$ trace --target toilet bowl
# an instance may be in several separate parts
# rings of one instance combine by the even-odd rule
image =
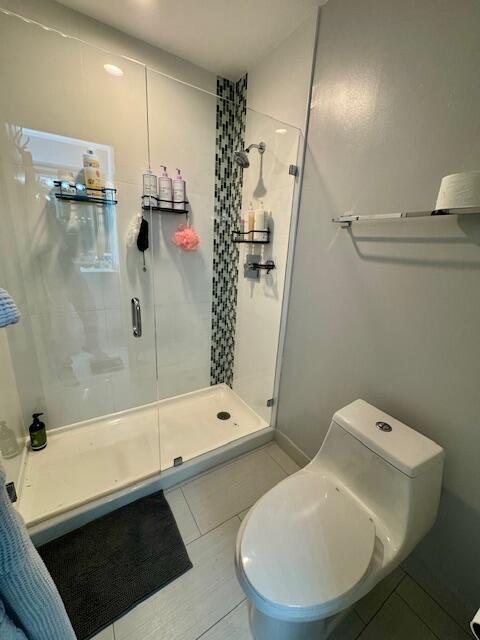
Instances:
[[[442,448],[417,432],[365,402],[359,399],[335,413],[321,449],[309,465],[278,484],[255,504],[244,519],[237,538],[235,561],[237,576],[248,599],[251,631],[255,640],[318,640],[327,638],[349,608],[403,561],[435,522],[440,494],[444,456]]]

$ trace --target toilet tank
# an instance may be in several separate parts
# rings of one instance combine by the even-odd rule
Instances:
[[[312,465],[321,465],[323,471],[340,483],[372,513],[377,527],[392,544],[396,552],[405,557],[428,531],[436,520],[441,489],[444,455],[443,448],[411,428],[362,400],[356,400],[335,413],[325,440]]]

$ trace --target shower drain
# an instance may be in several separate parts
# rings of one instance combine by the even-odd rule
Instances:
[[[217,413],[217,418],[220,420],[226,420],[230,419],[231,415],[229,412],[225,411],[219,411],[221,412]]]

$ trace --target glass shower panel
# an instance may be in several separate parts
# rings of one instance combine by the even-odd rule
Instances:
[[[152,172],[159,177],[166,170],[170,178],[174,178],[178,169],[185,180],[188,215],[165,211],[152,211],[152,237],[155,244],[152,258],[153,262],[156,318],[158,382],[158,398],[162,400],[209,387],[210,383],[212,289],[213,267],[213,223],[215,178],[216,96],[171,79],[148,68],[147,75],[150,155]],[[198,452],[204,453],[212,448],[207,431],[201,428],[201,397],[181,398],[159,406],[159,426],[161,442],[161,469],[172,467],[175,459],[185,461]],[[194,229],[199,238],[199,246],[175,244],[175,234],[184,232],[186,227]],[[160,202],[167,209],[170,203]],[[197,422],[191,420],[195,414]]]
[[[210,356],[213,252],[213,225],[215,170],[216,96],[168,78],[149,69],[147,73],[151,164],[153,173],[161,175],[165,166],[170,177],[174,177],[179,169],[185,181],[188,201],[188,215],[157,211],[152,213],[152,237],[155,243],[153,254],[157,332],[158,366],[158,398],[162,399],[203,388],[210,385]],[[174,234],[186,225],[191,226],[198,234],[200,242],[195,251],[174,244]]]
[[[162,471],[270,426],[274,384],[295,178],[288,167],[297,163],[299,131],[295,128],[241,107],[240,102],[232,102],[147,69],[147,84],[151,169],[159,177],[166,169],[171,179],[179,169],[187,185],[188,215],[158,210],[170,204],[160,201],[152,211],[153,260],[156,318],[158,385],[159,415]],[[270,229],[269,244],[234,243],[234,238],[251,202],[253,207],[266,209],[265,225]],[[249,255],[257,255],[258,262],[275,261],[275,269],[269,273],[261,271],[257,280],[244,278],[244,265]],[[265,142],[265,153],[260,155],[254,148],[249,154],[250,166],[242,170],[235,165],[234,153],[247,145]],[[200,236],[200,245],[193,250],[178,244],[176,235],[187,225]]]
[[[267,424],[271,424],[272,411],[283,299],[285,284],[287,260],[296,185],[296,177],[290,170],[298,164],[300,132],[297,128],[247,108],[244,145],[265,143],[265,151],[261,153],[254,147],[248,154],[250,164],[242,173],[242,207],[241,218],[247,223],[249,209],[261,209],[265,211],[265,225],[270,233],[267,244],[243,242],[238,244],[239,251],[233,389]],[[248,275],[244,272],[244,265],[252,261],[264,265],[272,260],[274,267],[272,271],[261,270]],[[261,234],[255,233],[254,240],[261,240]]]
[[[55,510],[60,490],[69,500],[68,507],[159,471],[158,428],[155,411],[136,408],[156,400],[156,360],[152,270],[148,252],[144,271],[142,257],[128,231],[141,210],[142,176],[148,161],[145,67],[0,12],[0,84],[3,93],[0,108],[0,150],[2,160],[0,174],[0,285],[13,295],[23,315],[20,323],[8,329],[8,338],[25,426],[29,424],[31,413],[43,411],[57,448],[49,447],[25,473],[36,495],[25,493],[27,517],[40,515],[27,512],[39,496],[52,495],[51,504],[44,505],[43,515]],[[142,336],[133,336],[131,299],[136,298],[141,306]],[[82,170],[87,149],[95,151],[91,164],[99,163],[100,175]],[[75,430],[51,430],[87,420]],[[133,413],[110,416],[131,408]]]

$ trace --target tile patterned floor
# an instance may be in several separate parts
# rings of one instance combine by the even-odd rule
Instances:
[[[139,605],[92,640],[252,640],[248,625],[247,603],[235,576],[233,560],[236,535],[242,519],[256,500],[282,479],[300,468],[274,442],[264,447],[193,479],[165,493],[194,566],[190,571]],[[469,636],[423,589],[399,568],[389,576],[355,606],[331,636],[332,640],[468,640]]]

